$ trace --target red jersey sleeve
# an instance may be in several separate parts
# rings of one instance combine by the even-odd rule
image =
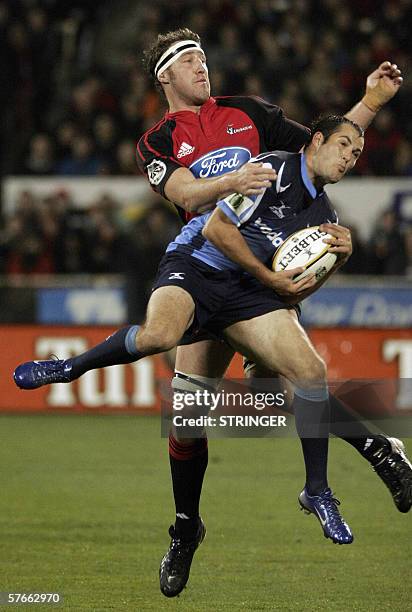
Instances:
[[[144,134],[138,142],[136,153],[138,167],[143,174],[145,174],[153,190],[159,193],[167,200],[164,190],[165,184],[173,172],[179,168],[184,167],[174,156],[172,134],[173,127],[170,121],[163,120]]]

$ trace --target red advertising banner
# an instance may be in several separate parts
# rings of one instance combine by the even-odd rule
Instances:
[[[34,412],[38,411],[97,412],[155,412],[159,410],[158,382],[171,377],[171,371],[161,356],[149,357],[133,364],[116,366],[88,373],[73,383],[52,385],[33,391],[22,391],[17,388],[12,379],[12,373],[17,364],[32,359],[44,359],[54,354],[63,359],[82,352],[102,340],[115,330],[110,327],[0,326],[0,356],[1,366],[0,389],[0,411]],[[336,329],[312,330],[310,334],[315,346],[327,362],[330,379],[387,379],[412,378],[412,330],[361,330],[340,328]],[[241,358],[237,354],[228,372],[228,378],[243,378]]]

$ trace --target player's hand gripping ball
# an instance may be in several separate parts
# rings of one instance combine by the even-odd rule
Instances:
[[[333,238],[330,234],[320,231],[319,226],[314,226],[297,231],[287,238],[275,253],[272,264],[272,269],[276,272],[284,270],[288,270],[299,267],[305,267],[304,271],[294,278],[294,282],[300,280],[314,273],[318,283],[331,271],[336,262],[337,256],[333,253],[328,252],[331,245],[324,242],[324,238]]]

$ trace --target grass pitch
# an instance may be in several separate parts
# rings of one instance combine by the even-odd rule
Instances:
[[[384,486],[357,452],[340,441],[332,440],[330,455],[330,481],[342,503],[342,513],[354,531],[355,543],[349,546],[337,546],[324,538],[317,520],[298,511],[296,498],[304,479],[299,440],[253,439],[213,439],[209,445],[209,464],[202,502],[202,514],[208,528],[207,538],[196,553],[188,586],[179,598],[168,600],[161,595],[158,586],[158,564],[168,545],[167,529],[174,517],[167,456],[167,441],[160,439],[158,417],[22,416],[0,417],[0,505],[1,535],[0,558],[0,591],[61,593],[65,601],[55,608],[67,610],[194,611],[278,610],[283,611],[411,611],[411,588],[412,514],[400,515]],[[33,609],[54,609],[49,606],[37,605]]]

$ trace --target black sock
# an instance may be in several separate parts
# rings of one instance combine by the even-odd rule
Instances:
[[[196,533],[199,523],[199,505],[204,475],[208,464],[208,447],[207,438],[199,438],[188,444],[182,443],[169,435],[169,455],[176,511],[176,520],[175,525],[176,535],[189,540],[193,538]]]
[[[328,447],[329,443],[328,435],[329,407],[328,399],[318,400],[309,399],[310,393],[300,391],[296,389],[293,403],[295,418],[296,428],[301,441],[306,471],[306,482],[305,486],[309,495],[318,495],[328,486],[327,475]],[[306,397],[301,397],[298,393],[306,394]]]
[[[384,437],[370,431],[356,412],[351,409],[335,396],[331,394],[329,398],[330,408],[330,430],[332,434],[344,440],[354,447],[362,456],[369,460],[376,451],[381,448],[385,443]]]
[[[87,351],[77,356],[72,359],[72,380],[76,379],[89,370],[113,365],[130,363],[136,361],[144,355],[136,349],[134,340],[139,326],[135,325],[131,325],[120,329],[111,335],[103,342],[93,347]]]

